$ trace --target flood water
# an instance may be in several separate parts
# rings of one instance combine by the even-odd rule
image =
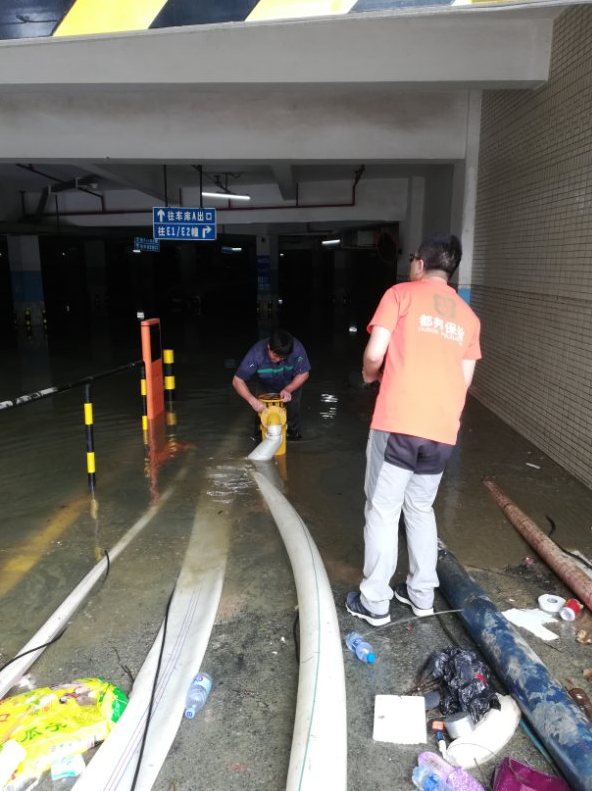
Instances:
[[[222,520],[230,526],[230,547],[222,596],[204,666],[214,677],[214,692],[200,723],[182,723],[177,744],[155,786],[160,789],[194,789],[196,748],[204,789],[279,789],[285,784],[297,684],[294,648],[296,595],[291,569],[280,538],[251,478],[246,457],[255,446],[252,412],[230,387],[234,369],[257,334],[205,334],[197,326],[163,328],[163,347],[175,349],[176,424],[165,427],[164,449],[157,458],[143,444],[138,367],[92,384],[97,485],[94,505],[87,490],[82,387],[0,413],[0,478],[2,489],[0,537],[1,664],[5,663],[21,649],[97,561],[168,492],[169,499],[113,564],[108,577],[94,588],[65,633],[31,668],[32,683],[41,686],[75,677],[104,676],[128,692],[160,625],[196,520]],[[547,533],[551,516],[556,525],[553,538],[592,557],[592,493],[473,399],[468,401],[457,448],[445,474],[436,505],[440,536],[466,567],[495,582],[494,594],[533,608],[535,586],[515,572],[533,552],[504,517],[481,482],[489,476]],[[319,341],[304,339],[313,369],[302,398],[303,440],[288,444],[286,457],[272,463],[274,479],[305,522],[321,554],[342,620],[344,594],[359,583],[363,556],[363,485],[365,444],[375,393],[359,384],[364,337],[346,334]],[[25,345],[5,354],[0,401],[42,387],[66,383],[141,358],[139,335],[121,344],[46,350]],[[394,754],[371,741],[371,722],[349,722],[358,759],[350,764],[350,789],[363,789],[375,774],[393,772]],[[350,716],[361,716],[354,690],[347,690]],[[395,655],[397,641],[411,638],[391,633],[387,653]],[[430,641],[419,627],[414,633],[424,654]],[[405,579],[405,556],[403,551],[396,579]],[[371,687],[375,694],[382,680],[379,665]],[[346,679],[355,684],[358,667],[351,666]],[[575,654],[576,667],[587,665],[585,655]],[[390,675],[390,693],[403,694]],[[387,654],[385,638],[376,636],[377,645]]]

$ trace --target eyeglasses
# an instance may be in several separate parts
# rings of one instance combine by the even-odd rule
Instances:
[[[417,254],[413,253],[412,252],[409,256],[409,263],[411,263],[415,260],[421,260],[419,256]]]

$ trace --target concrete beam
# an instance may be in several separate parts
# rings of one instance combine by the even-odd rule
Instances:
[[[98,176],[157,199],[160,202],[165,202],[164,179],[163,167],[155,165],[151,166],[144,165],[140,168],[132,166],[120,165],[112,168],[96,162],[81,163]]]
[[[288,201],[297,199],[297,185],[294,176],[294,169],[291,165],[275,163],[272,168],[281,195],[283,199]]]
[[[548,79],[553,17],[562,9],[534,7],[523,9],[447,7],[445,13],[372,13],[314,20],[173,28],[113,35],[57,39],[53,38],[4,42],[0,45],[0,87],[25,90],[77,88],[93,89],[142,87],[152,92],[169,90],[172,85],[185,88],[218,89],[235,86],[347,86],[396,85],[400,86],[443,85],[470,87],[534,87]],[[146,103],[154,101],[154,96],[146,95]]]
[[[143,91],[94,94],[75,91],[0,94],[0,157],[6,161],[28,159],[34,151],[37,161],[89,161],[119,170],[119,166],[149,162],[194,163],[198,154],[201,161],[291,162],[352,161],[362,164],[372,161],[450,161],[464,158],[465,148],[467,91],[422,91],[345,89],[342,85],[329,93],[293,92],[267,88],[252,92],[212,93],[184,92],[172,89],[157,100]],[[139,173],[129,173],[129,180],[162,191],[162,182],[148,184]]]

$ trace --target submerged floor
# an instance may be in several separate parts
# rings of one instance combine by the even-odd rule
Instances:
[[[150,523],[113,564],[108,577],[93,590],[60,640],[46,650],[29,671],[38,687],[77,677],[102,676],[128,691],[157,633],[195,525],[220,519],[230,529],[230,546],[222,596],[203,666],[215,682],[205,710],[193,721],[184,721],[155,786],[158,791],[188,791],[192,789],[274,791],[285,787],[297,690],[297,599],[291,570],[280,536],[251,478],[246,457],[254,446],[252,413],[229,386],[234,368],[249,341],[238,337],[189,343],[186,336],[176,355],[177,426],[169,430],[168,452],[157,461],[144,453],[136,370],[94,384],[98,514],[91,512],[86,486],[81,394],[78,389],[0,414],[0,465],[3,484],[3,516],[0,529],[1,663],[15,655],[96,561],[102,549],[109,549],[171,486],[175,490]],[[343,609],[345,594],[359,584],[363,553],[363,483],[365,442],[375,392],[359,386],[361,340],[350,338],[308,348],[314,371],[303,395],[303,441],[289,444],[286,457],[272,467],[275,480],[306,523],[327,568],[343,636],[354,627],[369,637],[379,659],[370,669],[344,649],[348,715],[348,789],[411,789],[411,772],[420,749],[437,749],[431,738],[427,747],[400,746],[372,741],[375,694],[403,694],[412,686],[431,651],[453,644],[474,647],[455,613],[417,621],[403,605],[392,602],[392,624],[376,631],[351,618]],[[483,486],[483,477],[491,477],[542,529],[549,530],[548,516],[556,523],[555,540],[592,558],[591,492],[480,405],[469,398],[457,448],[443,480],[436,506],[440,536],[500,608],[534,608],[539,594],[569,592],[510,525]],[[551,626],[560,639],[548,643],[527,632],[521,633],[562,685],[568,678],[592,695],[592,686],[581,673],[592,666],[592,646],[577,643],[575,633],[589,622]],[[54,385],[93,372],[89,361],[61,359],[46,369]],[[504,753],[544,769],[546,762],[520,730]],[[0,394],[0,400],[18,395],[17,375]],[[396,580],[406,577],[406,553],[402,544]],[[486,788],[494,765],[492,760],[478,777]],[[439,595],[437,609],[450,609]],[[39,787],[52,787],[47,776]],[[106,355],[99,369],[110,367]]]

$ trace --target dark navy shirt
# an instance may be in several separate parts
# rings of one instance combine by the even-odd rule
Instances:
[[[292,352],[284,359],[275,363],[270,360],[268,352],[269,338],[259,341],[248,351],[238,368],[235,375],[243,381],[247,381],[256,375],[268,392],[279,392],[299,374],[309,372],[311,368],[306,352],[302,344],[295,338]]]

